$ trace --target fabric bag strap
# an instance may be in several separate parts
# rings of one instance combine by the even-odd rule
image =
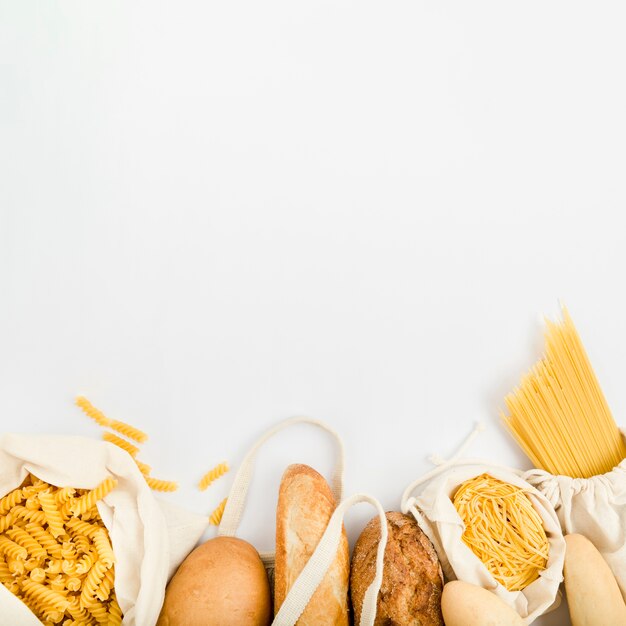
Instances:
[[[271,438],[278,433],[296,424],[309,424],[317,427],[329,433],[335,441],[336,447],[335,466],[331,484],[331,488],[337,502],[341,501],[343,496],[344,452],[343,443],[337,432],[321,421],[309,417],[297,416],[280,422],[265,432],[253,445],[243,460],[236,474],[224,511],[220,525],[217,532],[218,536],[235,536],[244,510],[249,486],[252,477],[257,454],[260,448]]]
[[[365,593],[359,626],[374,626],[378,595],[382,582],[385,550],[388,536],[388,529],[384,510],[376,499],[366,494],[356,494],[342,502],[335,510],[320,541],[312,555],[289,591],[271,626],[294,626],[302,614],[335,559],[342,533],[343,521],[346,513],[353,505],[365,502],[370,504],[376,509],[380,522],[381,533],[377,551],[375,576]]]

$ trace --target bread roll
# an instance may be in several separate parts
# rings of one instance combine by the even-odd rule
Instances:
[[[277,509],[276,526],[275,595],[274,607],[276,613],[318,544],[336,507],[335,499],[329,486],[323,477],[309,466],[297,464],[288,467],[284,473],[280,485]],[[347,537],[344,529],[335,560],[298,621],[298,626],[349,626],[348,612],[349,552]]]
[[[387,512],[388,536],[384,559],[383,579],[378,598],[375,626],[443,626],[441,603],[443,576],[437,555],[430,541],[422,531],[413,517],[397,512]],[[377,515],[367,525],[356,542],[353,554],[350,581],[350,589],[355,625],[360,622],[361,610],[365,593],[375,576],[377,548],[380,536],[380,522]]]
[[[601,554],[589,540],[580,534],[570,534],[565,536],[566,548],[564,567],[564,577],[568,606],[573,626],[585,626],[626,625],[626,606],[615,577]]]
[[[254,547],[241,539],[230,537],[216,537],[199,546],[183,562],[167,587],[164,602],[157,626],[249,626],[269,626],[271,619],[271,596],[268,579],[262,562]]]
[[[446,626],[524,626],[525,622],[517,613],[495,594],[483,588],[464,582],[456,580],[447,583],[444,588],[442,598],[442,611]]]

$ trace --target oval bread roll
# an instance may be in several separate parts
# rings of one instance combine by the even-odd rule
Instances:
[[[387,512],[388,540],[385,551],[382,585],[378,596],[375,626],[443,626],[441,607],[441,596],[443,585],[443,577],[437,555],[430,541],[422,531],[413,517],[399,512]],[[375,575],[377,549],[380,536],[380,522],[377,515],[367,525],[356,542],[353,554],[350,584],[350,591],[355,620],[355,624],[359,624],[364,596]]]
[[[525,622],[517,613],[493,593],[481,587],[461,581],[451,581],[445,585],[442,597],[442,610],[446,626],[524,626]]]
[[[626,606],[615,578],[604,558],[589,540],[578,534],[565,535],[566,547],[564,573],[566,594],[571,618],[573,626],[593,626],[626,625]]]
[[[275,591],[275,613],[280,608],[287,594],[317,546],[336,507],[335,499],[329,486],[323,477],[308,465],[296,464],[288,467],[284,473],[280,485],[277,509],[276,528]],[[298,626],[349,626],[348,611],[349,547],[344,529],[335,560],[298,621]]]
[[[157,626],[249,626],[269,626],[271,619],[271,596],[268,579],[262,562],[255,548],[245,541],[232,537],[216,537],[197,547],[183,562],[167,587],[164,602]]]

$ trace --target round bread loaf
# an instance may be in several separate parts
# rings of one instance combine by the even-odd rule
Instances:
[[[388,540],[385,553],[382,585],[378,596],[375,626],[444,626],[441,608],[441,598],[443,586],[443,576],[437,555],[430,541],[422,531],[413,517],[397,512],[387,512]],[[362,604],[365,593],[375,576],[376,556],[380,532],[380,519],[376,516],[368,523],[355,544],[351,566],[350,591],[356,625],[360,622]]]
[[[268,579],[262,562],[255,548],[247,542],[233,537],[217,537],[207,541],[192,551],[179,568],[167,587],[164,602],[157,626],[249,626],[268,626],[271,621],[271,597]]]

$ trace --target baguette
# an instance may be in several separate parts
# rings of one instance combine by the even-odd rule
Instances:
[[[308,465],[296,464],[288,467],[284,473],[280,485],[277,509],[276,528],[275,593],[274,609],[277,613],[287,594],[317,546],[337,505],[331,489],[323,477]],[[298,621],[298,626],[349,626],[348,606],[349,551],[347,538],[344,528],[335,559]]]

